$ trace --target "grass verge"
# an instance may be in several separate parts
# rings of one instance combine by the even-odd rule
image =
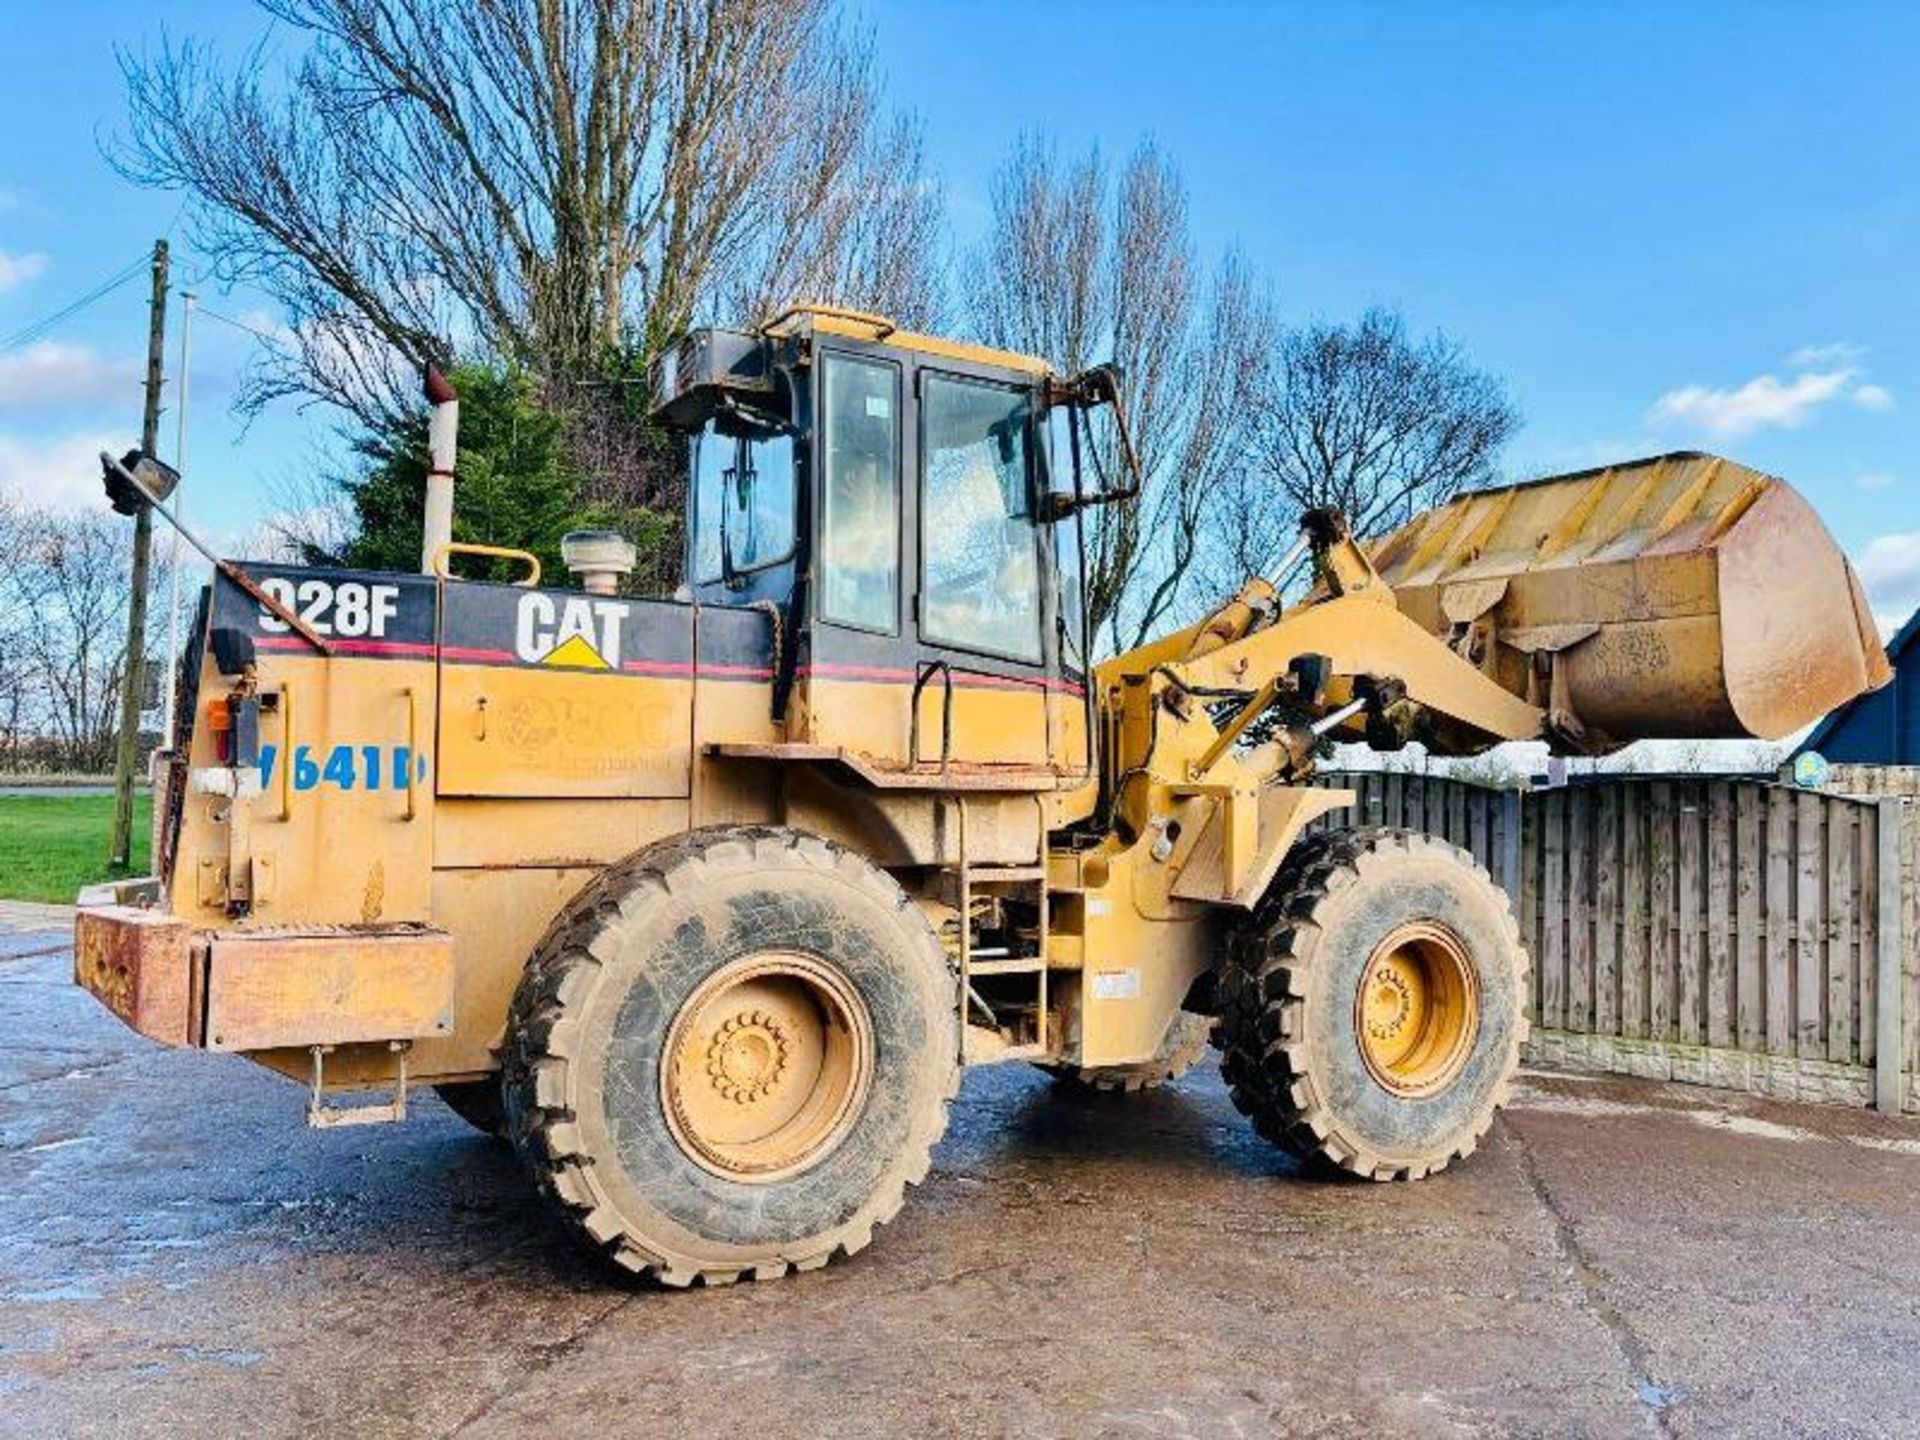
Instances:
[[[80,887],[110,878],[107,864],[115,799],[110,795],[52,796],[0,797],[0,899],[71,903]],[[145,874],[150,866],[151,796],[136,795],[133,825],[132,874]]]

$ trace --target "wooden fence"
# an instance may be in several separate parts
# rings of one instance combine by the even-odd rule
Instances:
[[[1358,809],[1328,821],[1406,826],[1441,836],[1469,850],[1511,895],[1533,961],[1534,1060],[1735,1088],[1791,1097],[1912,1108],[1904,1078],[1920,1067],[1920,899],[1914,892],[1920,805],[1729,778],[1609,778],[1523,795],[1415,773],[1327,774],[1320,782],[1358,790]]]

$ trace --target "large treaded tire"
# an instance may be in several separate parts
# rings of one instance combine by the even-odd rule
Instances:
[[[701,829],[651,846],[605,872],[562,912],[534,953],[509,1012],[503,1086],[510,1138],[542,1192],[586,1244],[626,1268],[673,1286],[779,1276],[861,1250],[903,1204],[905,1189],[925,1178],[959,1081],[956,977],[924,914],[889,877],[861,857],[824,839],[774,826]],[[810,956],[845,977],[871,1013],[872,1080],[842,1139],[798,1173],[749,1184],[697,1163],[675,1136],[661,1097],[662,1054],[670,1024],[704,980],[741,958],[777,950]]]
[[[1211,1017],[1182,1011],[1176,1013],[1157,1052],[1147,1060],[1131,1065],[1084,1067],[1048,1065],[1041,1067],[1059,1079],[1102,1092],[1132,1092],[1164,1086],[1186,1074],[1205,1057],[1215,1023]]]
[[[1418,1179],[1474,1152],[1505,1099],[1528,1031],[1529,963],[1506,897],[1467,853],[1422,833],[1393,829],[1352,829],[1318,834],[1296,848],[1257,911],[1232,936],[1220,983],[1221,1019],[1215,1036],[1231,1098],[1263,1137],[1306,1160],[1378,1180]],[[1458,937],[1478,979],[1477,1030],[1459,1071],[1438,1093],[1411,1099],[1393,1094],[1369,1074],[1356,1032],[1355,997],[1376,947],[1399,924],[1436,920]]]

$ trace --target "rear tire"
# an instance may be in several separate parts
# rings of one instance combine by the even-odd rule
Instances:
[[[959,1079],[957,981],[923,913],[884,872],[839,845],[791,830],[754,826],[700,830],[652,846],[608,870],[561,914],[535,952],[510,1010],[504,1090],[510,1137],[542,1191],[589,1247],[672,1286],[812,1269],[864,1247],[926,1173]]]
[[[1233,1100],[1262,1136],[1301,1157],[1373,1179],[1418,1179],[1474,1151],[1506,1097],[1528,1029],[1529,963],[1505,896],[1467,854],[1430,836],[1402,830],[1356,829],[1315,837],[1292,854],[1267,897],[1232,939],[1220,989],[1222,1069]]]
[[[1205,1057],[1214,1023],[1210,1017],[1186,1011],[1176,1012],[1159,1047],[1150,1059],[1129,1065],[1087,1067],[1043,1066],[1060,1080],[1104,1092],[1130,1092],[1161,1087],[1182,1077]]]

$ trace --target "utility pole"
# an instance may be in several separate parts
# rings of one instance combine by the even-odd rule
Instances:
[[[176,745],[176,685],[179,661],[179,626],[181,539],[178,528],[172,528],[170,541],[167,628],[167,669],[164,676],[163,699],[163,748],[170,752]],[[184,479],[187,468],[191,329],[195,292],[185,291],[182,296],[183,306],[177,382],[175,469],[181,476],[172,499],[176,519],[184,518]]]
[[[138,750],[139,723],[144,687],[144,648],[152,539],[151,506],[142,504],[136,516],[131,571],[124,687],[116,754],[115,783],[116,803],[109,868],[119,875],[131,869],[131,838],[134,782]],[[163,377],[164,334],[169,262],[168,242],[164,239],[156,241],[153,252],[149,334],[141,448],[150,454],[157,451]]]

